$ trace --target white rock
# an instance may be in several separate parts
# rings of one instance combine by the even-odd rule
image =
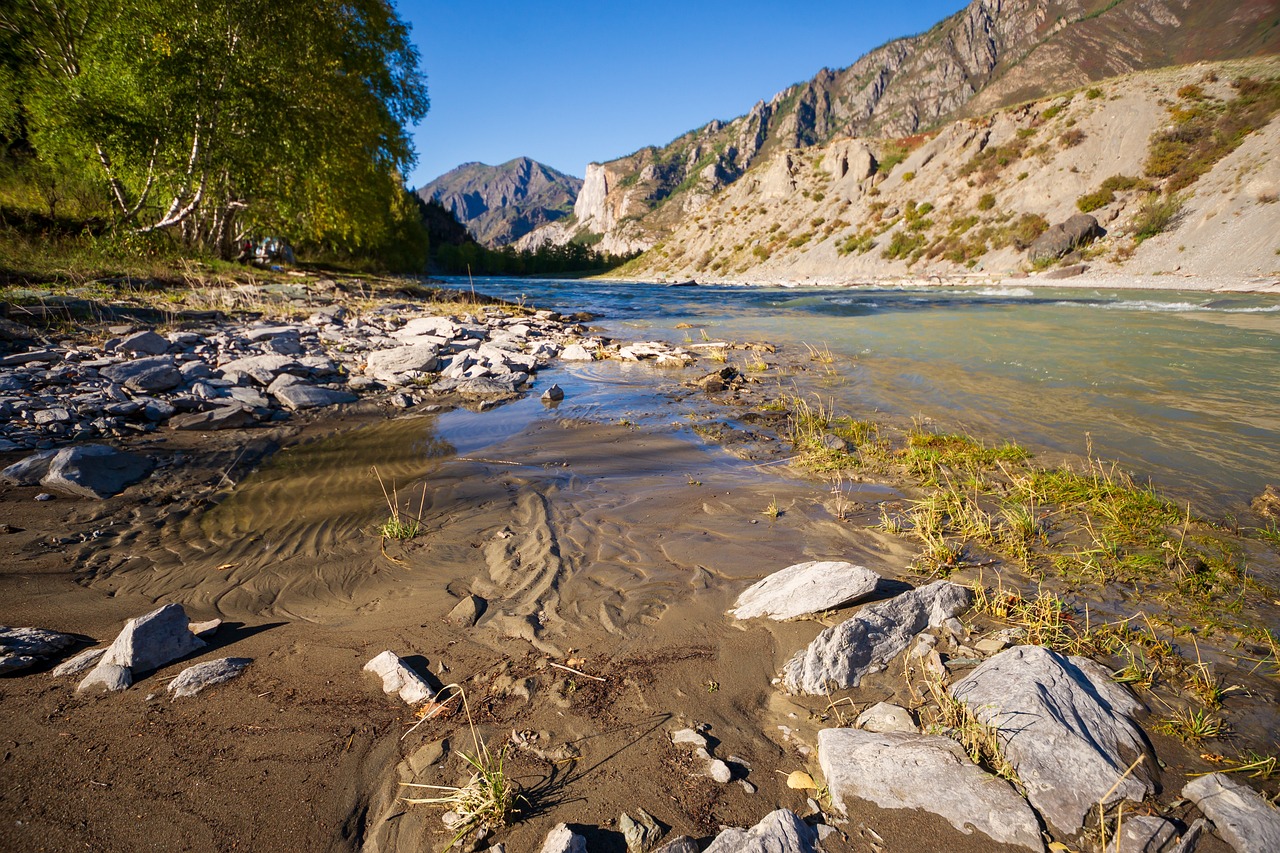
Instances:
[[[1202,813],[1212,821],[1216,834],[1229,844],[1237,853],[1263,853],[1267,851],[1280,851],[1280,810],[1266,802],[1256,791],[1219,772],[1194,779],[1183,788],[1182,796],[1193,802]]]
[[[594,361],[595,357],[593,353],[580,344],[571,344],[563,349],[560,354],[560,359],[566,361]]]
[[[816,853],[817,832],[788,809],[779,809],[771,813],[749,830],[730,828],[721,832],[704,853]]]
[[[34,627],[20,628],[0,627],[0,674],[27,668],[40,661],[53,656],[78,642],[75,636]]]
[[[706,749],[708,745],[707,739],[701,734],[692,729],[686,728],[671,732],[670,735],[673,744],[680,745],[689,745]]]
[[[205,647],[205,643],[189,631],[189,620],[181,604],[168,604],[143,616],[130,619],[77,689],[85,690],[92,686],[103,686],[110,690],[124,689],[130,685],[135,677],[155,669]]]
[[[570,831],[565,823],[559,823],[548,834],[541,849],[540,853],[587,853],[585,838]]]
[[[64,677],[82,672],[96,665],[106,651],[106,647],[87,649],[73,656],[60,664],[52,670],[51,674],[56,677]]]
[[[385,382],[393,384],[401,384],[405,373],[434,371],[437,367],[439,348],[433,344],[417,344],[370,352],[365,369],[365,373]]]
[[[881,579],[878,574],[864,567],[841,561],[811,561],[793,565],[772,574],[754,584],[741,593],[729,613],[739,620],[765,616],[780,621],[798,618],[805,615],[822,612],[853,602],[870,594]]]
[[[175,699],[179,697],[192,697],[207,687],[228,681],[240,675],[253,660],[247,658],[224,658],[196,664],[183,670],[168,686],[168,691]]]
[[[412,705],[420,704],[433,698],[435,694],[423,679],[405,664],[399,656],[388,650],[376,656],[364,666],[364,670],[378,675],[382,678],[384,692],[388,694],[396,694],[406,703]]]
[[[918,733],[919,730],[908,711],[900,706],[884,702],[880,702],[863,711],[856,719],[856,726],[863,730],[876,733],[897,732]]]
[[[1039,646],[1017,646],[988,659],[949,690],[954,697],[966,703],[981,723],[998,728],[1003,754],[1015,769],[1032,805],[1048,823],[1063,833],[1072,834],[1080,829],[1088,812],[1101,800],[1108,806],[1122,799],[1139,802],[1154,791],[1150,767],[1154,762],[1143,735],[1130,716],[1142,707],[1129,691],[1113,681],[1107,671],[1089,659],[1065,656]],[[1126,777],[1127,767],[1140,755],[1146,758]]]
[[[857,686],[865,675],[879,671],[924,629],[937,626],[968,607],[973,593],[968,589],[947,581],[937,581],[887,600],[866,606],[848,620],[825,630],[804,650],[798,653],[784,665],[782,676],[784,687],[794,693],[823,695],[833,686],[841,689]]]
[[[974,829],[997,842],[1039,851],[1044,849],[1036,816],[1011,785],[974,766],[958,743],[943,737],[900,732],[876,733],[842,728],[821,730],[818,736],[819,760],[835,805],[846,813],[851,800],[866,800],[886,809],[921,809],[942,817],[962,833],[970,834]]]

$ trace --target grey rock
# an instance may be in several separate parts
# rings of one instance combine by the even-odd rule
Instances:
[[[64,677],[82,672],[96,665],[106,651],[105,647],[87,649],[65,660],[52,670],[51,674],[56,677]]]
[[[706,775],[718,783],[724,785],[732,781],[732,772],[727,763],[719,759],[712,758],[704,752],[703,757],[707,759],[706,771]]]
[[[404,374],[409,374],[434,371],[437,367],[439,348],[433,344],[415,344],[370,352],[364,373],[379,380],[392,384],[403,384],[405,380]]]
[[[1055,260],[1101,236],[1105,233],[1094,216],[1086,214],[1076,214],[1064,222],[1053,225],[1031,243],[1028,252],[1028,257],[1033,263],[1043,261]]]
[[[182,384],[184,379],[171,356],[153,356],[124,362],[100,369],[100,374],[113,382],[118,383],[140,393],[150,393],[170,390]]]
[[[1203,817],[1193,822],[1183,835],[1176,847],[1171,850],[1170,853],[1194,853],[1198,845],[1200,838],[1208,828],[1208,823]]]
[[[28,486],[36,485],[47,473],[53,457],[57,454],[58,450],[47,450],[30,455],[0,471],[0,478],[13,485]]]
[[[1261,853],[1280,850],[1280,811],[1251,788],[1221,773],[1215,773],[1194,779],[1183,787],[1182,796],[1191,801],[1213,823],[1216,834],[1230,845],[1238,853]]]
[[[671,732],[670,736],[673,744],[678,745],[687,745],[705,749],[708,745],[708,741],[705,736],[690,728],[686,728]]]
[[[804,650],[798,653],[784,665],[782,678],[785,688],[794,693],[822,695],[833,685],[838,688],[856,687],[864,676],[883,669],[887,662],[904,650],[915,636],[928,627],[936,627],[967,608],[973,595],[967,588],[945,581],[937,581],[887,600],[866,606],[848,620],[825,630]]]
[[[370,660],[364,667],[364,671],[376,673],[382,680],[384,693],[398,695],[406,704],[415,705],[420,704],[433,698],[436,694],[419,675],[407,666],[399,656],[388,650]]]
[[[1068,835],[1080,829],[1088,812],[1103,799],[1108,806],[1122,799],[1139,802],[1156,790],[1150,769],[1155,764],[1143,735],[1130,716],[1142,707],[1128,690],[1113,681],[1101,666],[1084,658],[1065,656],[1039,646],[1016,646],[984,662],[949,691],[954,697],[966,703],[981,723],[998,728],[1003,753],[1016,770],[1031,803],[1047,822]],[[1126,769],[1139,755],[1146,758],[1126,777]]]
[[[278,388],[273,394],[285,407],[294,410],[324,407],[355,402],[360,398],[348,392],[300,384]]]
[[[587,362],[596,360],[593,351],[589,350],[580,344],[573,344],[564,348],[559,355],[560,359],[566,361],[582,361]]]
[[[721,832],[704,853],[816,853],[818,833],[788,809],[778,809],[768,815],[748,831],[732,827]]]
[[[841,561],[811,561],[793,565],[772,574],[741,592],[729,613],[739,620],[763,616],[782,621],[828,610],[853,602],[870,594],[881,579],[879,575],[864,567]]]
[[[71,419],[71,414],[66,408],[60,407],[55,407],[42,410],[36,412],[33,419],[35,424],[40,425],[47,425],[57,423],[68,423]]]
[[[541,399],[548,402],[558,402],[563,400],[565,396],[563,389],[557,384],[553,384],[543,393]]]
[[[423,745],[408,758],[409,765],[414,775],[420,775],[428,768],[438,763],[445,758],[449,751],[449,742],[446,738]]]
[[[858,728],[874,733],[901,732],[917,733],[919,730],[911,715],[906,709],[894,704],[884,702],[880,702],[863,711],[857,718],[855,723]]]
[[[1104,853],[1160,853],[1177,837],[1177,828],[1172,822],[1156,816],[1134,815],[1125,814],[1122,820],[1119,832],[1112,840]]]
[[[845,813],[851,800],[866,800],[886,809],[921,809],[942,817],[959,831],[969,835],[974,829],[997,842],[1039,851],[1044,849],[1036,816],[1014,788],[971,763],[960,744],[945,737],[899,732],[878,733],[842,728],[820,730],[818,737],[819,761],[834,803]]]
[[[487,607],[485,600],[472,594],[466,596],[459,601],[446,617],[447,622],[463,627],[470,627],[474,626]]]
[[[124,689],[113,685],[121,682],[117,669],[125,669],[131,675],[127,682],[132,683],[132,677],[155,669],[205,647],[205,643],[189,631],[189,618],[180,604],[168,604],[140,617],[130,619],[90,673],[81,683],[77,689],[82,691],[93,685],[101,683],[109,689]]]
[[[654,853],[699,853],[699,848],[695,839],[686,835],[682,835],[674,838],[655,850]]]
[[[237,403],[233,405],[220,405],[202,412],[194,412],[178,415],[170,419],[168,424],[171,429],[180,430],[204,430],[209,431],[250,426],[254,421],[251,412],[241,404]]]
[[[171,342],[153,331],[142,331],[129,336],[120,341],[116,348],[118,350],[144,355],[161,355],[167,353]]]
[[[208,687],[228,681],[242,674],[252,660],[248,658],[222,658],[193,665],[183,670],[168,686],[167,690],[175,699],[179,697],[192,697]]]
[[[624,812],[620,817],[618,825],[626,842],[628,853],[649,853],[655,848],[663,833],[662,829],[651,815],[638,806],[635,810],[637,817],[633,819],[628,813]]]
[[[131,686],[133,682],[132,672],[129,667],[99,662],[77,686],[77,692],[87,692],[95,688],[111,692],[124,690]]]
[[[567,824],[559,823],[548,833],[539,853],[587,853],[585,839],[568,829]]]
[[[43,486],[76,495],[98,499],[114,496],[128,486],[145,478],[155,465],[147,456],[118,450],[109,446],[88,444],[64,448],[58,451],[51,461],[47,472],[40,482]]]
[[[262,354],[264,355],[249,356],[233,360],[221,365],[220,368],[224,375],[238,374],[248,377],[259,385],[267,386],[282,372],[305,374],[307,370],[298,360],[288,355],[280,354]]]
[[[0,626],[0,673],[10,672],[27,668],[42,660],[49,658],[78,642],[74,636],[49,630],[31,627],[15,628]]]
[[[259,391],[253,388],[245,387],[233,387],[228,390],[230,398],[250,408],[263,408],[269,405],[268,399]]]

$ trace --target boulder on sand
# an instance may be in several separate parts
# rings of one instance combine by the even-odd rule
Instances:
[[[782,679],[787,691],[822,696],[832,687],[842,689],[857,686],[865,675],[881,670],[894,657],[906,648],[914,637],[927,628],[938,626],[968,608],[972,595],[971,590],[948,581],[937,581],[888,600],[865,606],[849,619],[825,630],[804,650],[798,653],[784,665]]]
[[[853,602],[870,594],[881,579],[878,574],[864,567],[841,561],[811,561],[793,565],[772,574],[741,592],[729,614],[740,620],[763,616],[782,621],[828,610]]]
[[[1053,225],[1031,243],[1028,252],[1029,260],[1033,263],[1057,260],[1075,249],[1092,241],[1105,233],[1094,216],[1086,214],[1076,214],[1064,222]]]
[[[1213,822],[1216,833],[1238,853],[1252,853],[1256,851],[1280,851],[1280,812],[1255,791],[1221,773],[1214,773],[1189,781],[1183,789],[1182,796],[1196,804],[1200,811]]]
[[[33,627],[15,628],[0,626],[0,674],[28,668],[38,662],[49,658],[78,642],[76,636]]]
[[[102,499],[116,495],[126,487],[145,478],[153,469],[153,462],[146,456],[119,450],[105,445],[87,444],[60,449],[50,461],[48,470],[40,482],[45,487],[84,497]]]
[[[382,680],[384,693],[396,694],[406,703],[412,705],[420,704],[433,698],[436,694],[419,675],[405,664],[401,657],[387,649],[369,661],[364,667],[364,671],[376,673]]]
[[[226,682],[240,675],[253,660],[248,658],[223,658],[193,665],[183,670],[168,686],[167,690],[175,699],[179,697],[192,697],[207,687]]]
[[[94,668],[76,689],[83,691],[96,684],[111,690],[125,689],[132,681],[133,677],[152,670],[204,648],[206,644],[189,630],[189,620],[181,604],[171,603],[142,616],[129,620]]]
[[[1124,799],[1140,803],[1157,789],[1153,776],[1155,762],[1144,736],[1130,716],[1142,707],[1127,689],[1114,682],[1106,670],[1089,659],[1065,656],[1039,646],[1018,646],[990,658],[949,689],[953,696],[966,704],[982,724],[998,728],[1003,754],[1015,769],[1032,805],[1048,823],[1065,834],[1078,832],[1091,809],[1100,802],[1110,805]],[[1144,759],[1127,774],[1130,765],[1140,757]]]
[[[723,830],[703,853],[815,853],[818,839],[817,831],[788,809],[779,809],[769,814],[748,831],[733,827]]]

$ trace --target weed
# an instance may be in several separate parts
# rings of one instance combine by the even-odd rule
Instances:
[[[372,470],[377,478],[390,512],[389,518],[378,527],[378,532],[384,539],[405,540],[413,538],[418,535],[420,528],[420,520],[425,506],[426,488],[424,483],[418,515],[414,517],[402,512],[398,502],[398,492],[393,481],[392,489],[389,494],[376,466]]]
[[[1002,753],[998,727],[983,724],[968,705],[952,696],[937,678],[929,678],[926,683],[935,705],[926,716],[926,731],[947,736],[959,743],[966,751],[972,761],[998,776],[1019,785],[1016,771]]]
[[[1197,710],[1179,709],[1164,719],[1156,726],[1157,730],[1178,738],[1187,743],[1195,743],[1205,739],[1218,738],[1227,732],[1226,723],[1206,709]]]
[[[772,520],[775,520],[785,512],[779,505],[775,496],[762,512],[765,515]]]
[[[1135,241],[1138,244],[1168,229],[1180,221],[1183,213],[1183,199],[1177,194],[1161,198],[1154,196],[1148,199],[1134,216],[1129,225],[1129,230]]]

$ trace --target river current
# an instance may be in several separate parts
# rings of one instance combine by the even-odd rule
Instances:
[[[474,281],[477,292],[564,312],[587,311],[599,317],[592,324],[619,338],[696,342],[703,339],[767,342],[831,353],[830,378],[820,392],[843,411],[862,417],[874,412],[932,419],[942,430],[967,432],[986,441],[1014,440],[1042,453],[1084,455],[1115,461],[1172,496],[1193,502],[1209,512],[1238,513],[1269,483],[1280,485],[1280,297],[1258,294],[990,287],[906,287],[802,288],[705,286],[677,288],[641,283],[487,278]]]

